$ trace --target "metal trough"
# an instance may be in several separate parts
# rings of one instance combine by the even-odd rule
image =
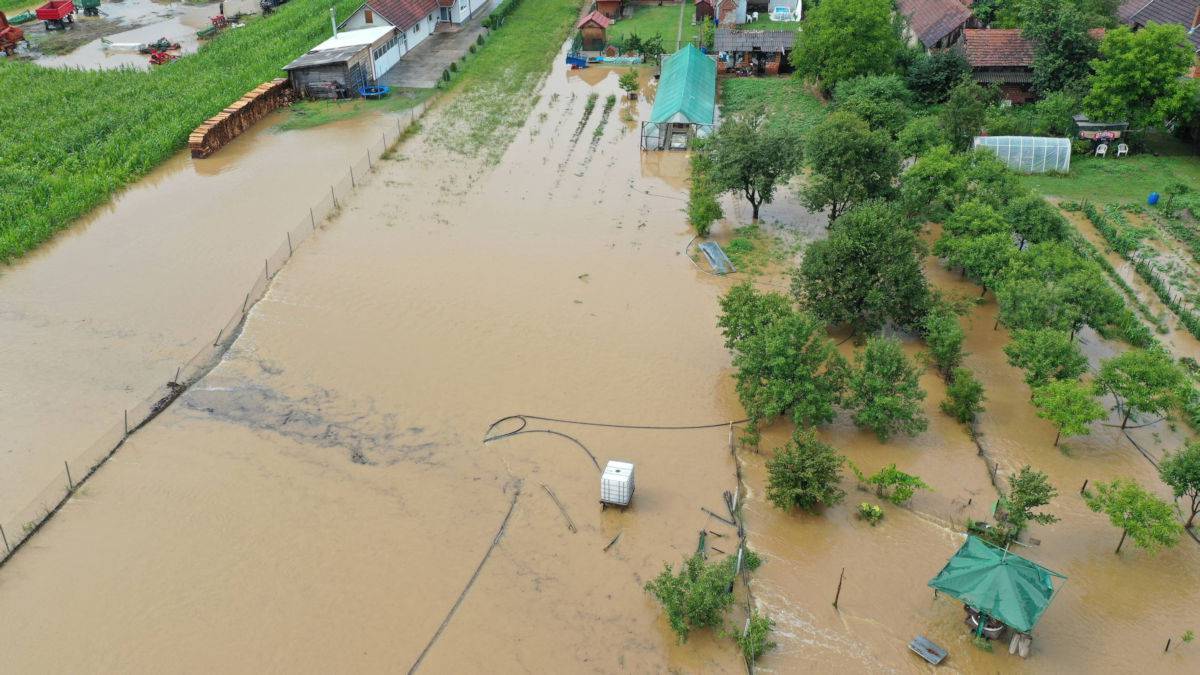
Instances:
[[[699,247],[710,265],[715,272],[722,275],[737,271],[735,267],[721,247],[716,242],[705,242],[699,245]]]

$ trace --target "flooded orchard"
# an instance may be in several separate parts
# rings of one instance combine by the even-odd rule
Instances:
[[[716,322],[718,298],[737,280],[706,275],[686,260],[686,156],[639,153],[636,121],[647,117],[650,101],[619,101],[606,113],[603,98],[620,94],[614,70],[567,71],[559,59],[520,135],[495,167],[446,150],[436,109],[420,134],[402,146],[276,278],[221,364],[129,442],[0,574],[0,633],[6,636],[5,664],[16,672],[194,670],[397,670],[419,664],[428,671],[739,672],[746,668],[734,643],[705,630],[679,645],[644,583],[695,551],[702,528],[712,549],[734,551],[737,533],[702,509],[723,513],[722,492],[738,488],[726,427],[677,431],[603,428],[534,420],[527,426],[571,435],[524,434],[483,442],[491,423],[514,414],[637,425],[717,425],[743,417]],[[1021,374],[1003,360],[1004,329],[993,330],[995,304],[990,295],[965,321],[969,364],[988,390],[978,441],[1003,476],[1028,462],[1047,472],[1061,494],[1051,507],[1063,522],[1031,532],[1042,543],[1020,553],[1070,578],[1039,624],[1029,660],[972,646],[959,603],[934,596],[926,584],[960,545],[964,520],[987,516],[997,493],[975,440],[936,408],[945,387],[931,368],[921,377],[930,429],[883,445],[842,417],[820,435],[868,473],[893,462],[933,486],[873,527],[853,517],[858,501],[879,501],[846,481],[847,501],[817,516],[783,512],[766,504],[764,458],[790,435],[785,423],[765,430],[761,455],[743,448],[749,542],[766,560],[751,580],[755,600],[778,624],[759,669],[775,672],[928,671],[906,646],[921,633],[951,650],[945,668],[957,671],[1194,671],[1200,661],[1187,646],[1162,654],[1165,639],[1191,628],[1200,594],[1200,548],[1188,541],[1155,557],[1134,550],[1112,555],[1119,533],[1077,497],[1079,484],[1124,475],[1148,482],[1155,470],[1119,432],[1105,428],[1054,449],[1052,427],[1035,416]],[[600,509],[599,471],[588,453],[637,465],[637,492],[630,510]],[[1153,454],[1179,442],[1165,424],[1131,433]],[[974,297],[979,291],[930,261],[926,271],[940,288]],[[786,223],[799,209],[783,194],[766,216]],[[1119,349],[1088,333],[1083,338],[1092,360]],[[806,213],[802,232],[820,237],[819,221]],[[842,568],[846,575],[837,610],[831,604]],[[602,98],[588,118],[583,109],[592,92]],[[774,289],[787,278],[767,275],[759,281]]]

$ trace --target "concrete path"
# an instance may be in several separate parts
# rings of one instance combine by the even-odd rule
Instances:
[[[459,59],[468,52],[470,45],[475,43],[479,35],[486,30],[481,24],[483,19],[494,9],[496,3],[492,3],[482,8],[476,16],[462,25],[462,29],[452,32],[436,32],[406,54],[399,61],[380,81],[382,84],[396,88],[431,88],[436,86],[444,70],[453,62]]]

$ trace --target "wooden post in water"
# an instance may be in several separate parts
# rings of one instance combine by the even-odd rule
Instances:
[[[0,537],[3,541],[7,552],[7,554],[11,554],[11,548],[7,540],[7,538],[2,526],[0,524]]]
[[[64,460],[64,465],[68,481],[69,490],[73,492],[75,487],[73,481],[70,471],[69,464],[68,462]]]
[[[338,203],[336,198],[336,194],[333,186],[331,184],[331,197],[333,202],[333,206],[334,208],[338,208]]]
[[[315,222],[315,216],[312,208],[310,207],[309,212],[310,210],[310,221],[314,232],[316,231]]]
[[[129,436],[128,413],[127,409],[124,412],[124,432],[125,436]]]
[[[265,280],[270,280],[269,267],[269,259],[264,259],[264,266]]]
[[[290,235],[290,232],[287,233],[287,241],[289,249],[289,259],[294,253],[292,242]]]
[[[1081,487],[1079,491],[1081,495],[1084,494],[1085,491],[1089,481],[1089,479],[1085,479],[1085,480]]]
[[[1172,639],[1170,638],[1169,638],[1164,649],[1164,653],[1168,652],[1171,644]]]
[[[843,567],[840,575],[836,593],[835,594],[835,599],[833,602],[833,607],[837,610],[840,597],[840,592],[843,584],[844,576],[844,572],[845,568]]]

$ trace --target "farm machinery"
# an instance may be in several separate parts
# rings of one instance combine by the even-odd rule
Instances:
[[[78,0],[77,8],[81,9],[84,16],[97,17],[100,15],[100,9],[101,0]]]
[[[0,11],[0,52],[4,52],[7,56],[11,56],[16,50],[20,42],[24,40],[24,34],[22,29],[10,24],[5,14]]]
[[[276,8],[288,2],[288,0],[260,0],[259,5],[264,16],[268,15],[274,12]]]
[[[43,21],[46,30],[65,30],[68,24],[73,24],[73,19],[76,9],[72,0],[51,0],[35,10],[36,18]]]

